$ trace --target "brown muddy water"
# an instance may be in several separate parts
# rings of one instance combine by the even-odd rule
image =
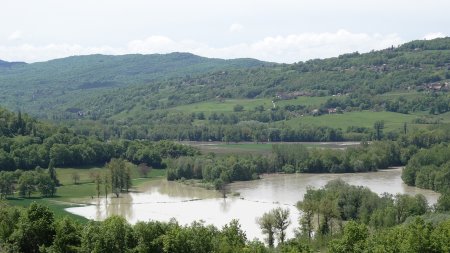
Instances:
[[[151,220],[168,221],[173,217],[181,224],[188,224],[196,220],[202,220],[207,224],[212,224],[220,228],[234,219],[238,219],[248,239],[258,238],[262,240],[263,236],[256,222],[256,217],[260,217],[264,213],[279,206],[290,209],[291,224],[288,229],[288,237],[292,237],[298,225],[299,212],[295,207],[296,202],[302,199],[308,185],[317,188],[325,185],[328,181],[339,178],[350,184],[365,186],[379,194],[386,192],[391,194],[404,193],[413,195],[420,193],[424,195],[431,204],[436,203],[439,194],[432,191],[406,186],[401,179],[401,169],[392,169],[371,173],[325,174],[288,174],[266,175],[260,180],[233,183],[229,187],[232,192],[240,192],[239,196],[223,199],[218,192],[184,185],[179,183],[163,180],[151,181],[139,188],[139,192],[126,194],[122,194],[120,198],[111,198],[94,200],[85,206],[68,208],[66,210],[72,213],[94,220],[102,220],[113,214],[124,216],[131,223]]]

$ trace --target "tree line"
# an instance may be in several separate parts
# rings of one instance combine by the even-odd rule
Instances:
[[[264,244],[258,241],[248,241],[244,231],[242,230],[238,221],[234,220],[219,229],[201,222],[194,222],[189,225],[180,225],[177,221],[163,222],[156,221],[140,222],[131,226],[123,217],[113,216],[101,222],[91,221],[85,224],[81,224],[70,218],[55,219],[54,214],[46,207],[33,203],[25,210],[7,206],[0,202],[1,207],[0,212],[0,249],[4,252],[59,252],[63,253],[80,252],[166,252],[174,253],[179,252],[262,252],[266,252]]]
[[[376,171],[382,169],[386,169],[390,167],[406,165],[411,158],[424,153],[445,157],[442,153],[442,148],[436,148],[426,151],[421,149],[427,149],[438,143],[445,143],[450,136],[450,132],[444,127],[404,134],[395,141],[386,140],[369,142],[362,142],[358,147],[349,147],[345,149],[330,149],[310,148],[300,144],[272,144],[272,154],[264,156],[240,155],[231,155],[218,157],[212,156],[181,157],[168,163],[167,180],[197,179],[212,183],[217,186],[235,181],[256,179],[259,174],[279,172],[286,173],[340,173]],[[407,175],[411,170],[414,159],[408,165],[402,174]],[[442,170],[439,175],[447,175]],[[441,160],[432,159],[437,163]],[[439,153],[434,151],[441,149]],[[411,184],[409,180],[404,182]]]
[[[257,179],[260,173],[275,172],[275,166],[271,157],[255,156],[242,156],[232,155],[224,157],[207,156],[189,157],[181,157],[168,163],[167,180],[199,179],[211,184],[217,190],[223,190],[226,184],[236,181],[244,181]]]
[[[386,193],[379,195],[362,186],[352,186],[338,179],[328,182],[324,187],[317,189],[309,188],[301,201],[297,203],[297,207],[303,214],[299,221],[300,227],[298,240],[316,247],[326,246],[330,252],[445,252],[448,246],[448,235],[439,234],[445,231],[450,231],[448,211],[450,211],[449,194],[442,194],[435,205],[430,206],[423,195],[412,196],[404,194],[391,195]]]
[[[12,171],[16,169],[29,170],[37,167],[48,168],[51,162],[54,166],[63,167],[87,165],[104,164],[114,158],[121,158],[126,159],[136,164],[145,163],[155,168],[159,168],[163,167],[162,158],[170,157],[189,156],[195,155],[199,153],[195,148],[189,146],[167,141],[152,142],[150,141],[115,139],[116,140],[102,140],[98,138],[77,134],[65,127],[58,127],[45,123],[39,122],[20,112],[16,114],[0,108],[0,171],[5,170]]]
[[[391,227],[401,224],[410,216],[416,216],[425,214],[430,208],[427,201],[423,195],[410,196],[405,194],[398,194],[394,196],[386,193],[380,196],[366,188],[361,186],[353,186],[346,183],[341,180],[334,180],[327,183],[323,188],[317,189],[308,189],[302,201],[297,203],[297,208],[303,212],[301,220],[300,219],[302,233],[306,238],[311,239],[313,234],[322,236],[331,235],[342,229],[344,221],[354,220],[378,229],[382,228]]]
[[[405,183],[409,185],[441,192],[450,192],[450,148],[447,143],[443,143],[435,145],[429,149],[423,149],[419,151],[413,156],[412,156],[407,165],[402,172],[402,178]]]
[[[5,171],[0,171],[0,200],[9,197],[13,197],[15,192],[17,191],[21,197],[26,197],[30,198],[33,193],[38,192],[44,197],[50,197],[55,196],[57,189],[58,183],[57,179],[53,178],[51,174],[40,168],[35,169],[37,170],[31,171],[25,171],[17,170],[13,172]]]

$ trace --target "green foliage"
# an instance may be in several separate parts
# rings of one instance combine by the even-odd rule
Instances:
[[[244,108],[242,105],[238,104],[234,106],[233,109],[234,112],[241,112],[245,109]]]
[[[308,189],[304,197],[304,201],[297,203],[297,208],[304,213],[303,217],[299,221],[302,227],[302,236],[311,240],[314,227],[319,235],[333,235],[333,233],[338,232],[342,221],[348,221],[353,220],[377,228],[391,227],[402,223],[409,217],[425,214],[429,209],[427,202],[424,196],[420,195],[413,196],[398,194],[394,196],[385,193],[381,197],[366,188],[359,186],[353,186],[346,183],[341,180],[334,180],[327,183],[327,185],[320,189]],[[317,218],[317,226],[313,227],[313,221],[315,215]],[[341,247],[338,244],[337,249]]]
[[[100,235],[99,240],[95,246],[94,251],[101,252],[127,252],[129,248],[133,248],[136,246],[136,242],[132,228],[125,219],[125,218],[117,216],[113,216],[108,218],[100,224],[99,231]]]
[[[215,246],[218,251],[223,253],[227,252],[231,253],[232,252],[239,252],[245,246],[247,239],[245,232],[242,230],[238,220],[233,219],[230,223],[223,226],[217,243]]]
[[[369,234],[367,226],[363,224],[359,224],[353,221],[349,221],[344,228],[343,237],[339,239],[333,240],[329,245],[329,251],[335,253],[354,253],[363,252],[366,247],[367,239]]]
[[[290,166],[288,171],[293,171],[315,173],[320,173],[329,172],[333,173],[354,172],[359,172],[376,171],[380,169],[385,169],[391,166],[397,166],[401,164],[400,158],[401,152],[399,145],[397,143],[388,141],[382,142],[374,142],[369,145],[364,145],[354,148],[352,147],[345,150],[319,149],[310,149],[300,144],[278,145],[273,145],[273,151],[277,165],[277,167]]]
[[[284,243],[286,236],[286,230],[289,225],[290,225],[289,214],[289,209],[283,209],[279,207],[271,211],[273,215],[274,221],[274,227],[279,241],[282,245]]]
[[[450,210],[450,191],[445,192],[441,193],[436,204],[436,210],[440,212],[449,212]]]
[[[53,244],[48,250],[49,252],[62,253],[73,253],[80,252],[81,238],[81,225],[69,218],[65,217],[64,218],[56,221],[55,224],[55,235],[54,239]]]
[[[39,252],[39,248],[42,246],[46,247],[52,245],[55,232],[53,213],[46,207],[34,203],[33,202],[19,219],[17,226],[7,242],[12,244],[14,248],[21,252]]]
[[[384,121],[377,121],[374,123],[374,127],[376,134],[376,140],[381,140],[382,136],[382,131],[384,127]]]
[[[263,216],[258,218],[257,222],[259,226],[262,231],[262,233],[267,235],[266,241],[269,247],[273,247],[274,245],[275,239],[274,234],[275,236],[275,218],[272,211],[267,213],[264,213]]]
[[[402,173],[402,179],[406,184],[422,188],[445,192],[450,188],[450,148],[445,144],[438,144],[429,149],[423,149],[413,156],[411,158]]]
[[[124,158],[136,164],[145,163],[155,168],[163,168],[162,158],[184,156],[188,155],[192,156],[200,153],[194,148],[189,146],[167,141],[154,142],[133,140],[135,141],[120,140],[102,141],[95,137],[90,137],[78,135],[64,127],[56,127],[39,122],[19,113],[20,117],[6,111],[0,108],[0,120],[3,115],[5,120],[5,125],[0,132],[0,171],[20,169],[29,170],[38,167],[49,168],[49,175],[55,185],[59,184],[54,170],[55,166],[62,167],[87,165],[104,164],[113,158]],[[16,127],[17,124],[26,126],[23,131]],[[18,121],[23,122],[19,124]]]
[[[265,172],[271,171],[273,167],[273,163],[270,157],[254,156],[241,156],[231,155],[229,156],[213,158],[197,157],[193,158],[189,157],[182,157],[175,160],[169,166],[167,174],[167,180],[190,179],[200,179],[217,184],[217,189],[221,188],[219,185],[223,183],[229,183],[235,181],[244,181],[256,179],[258,174]]]
[[[108,163],[107,162],[106,167],[109,171],[109,174],[111,178],[110,183],[111,181],[111,188],[114,193],[115,193],[116,197],[119,197],[119,194],[123,191],[129,192],[128,191],[131,187],[131,182],[130,165],[126,163],[126,161],[122,159],[113,159]]]
[[[21,215],[20,211],[16,208],[12,208],[8,206],[4,203],[0,201],[0,245],[3,244],[8,241],[8,239],[14,231]]]
[[[399,126],[408,121],[417,120],[423,123],[440,121],[437,117],[429,120],[410,114],[428,111],[432,114],[442,114],[448,111],[450,99],[444,85],[448,80],[449,48],[443,45],[448,44],[449,38],[426,41],[415,41],[398,48],[390,48],[365,54],[353,53],[327,59],[279,65],[266,63],[250,59],[226,60],[208,59],[184,53],[175,53],[166,55],[80,56],[32,64],[14,64],[7,68],[0,68],[0,86],[2,90],[2,105],[12,109],[21,108],[38,117],[59,121],[64,121],[82,135],[92,135],[104,140],[113,138],[162,140],[167,139],[177,140],[256,141],[326,141],[380,139],[382,134],[378,131],[351,131],[343,134],[347,127],[370,128],[379,116],[369,121],[360,119],[360,115],[354,115],[356,125],[344,115],[364,110],[363,114],[371,115],[375,111],[393,112],[386,122],[385,138],[390,138],[386,131],[394,125]],[[4,131],[7,136],[16,133],[27,135],[39,130],[32,124],[27,124],[27,116],[23,115],[21,119],[16,117],[11,131]],[[243,125],[250,120],[267,125],[257,129]],[[312,115],[328,114],[328,108],[344,114],[313,117]],[[339,125],[328,127],[329,119],[338,117]],[[435,81],[442,85],[436,90],[429,87]],[[70,154],[70,150],[59,147],[60,154]],[[307,123],[320,124],[321,129],[316,129]],[[282,126],[286,120],[292,127]],[[233,113],[234,106],[240,109]],[[0,129],[6,126],[0,122]]]
[[[257,222],[261,229],[263,234],[267,234],[267,238],[266,241],[270,248],[274,247],[275,235],[276,235],[280,246],[285,242],[286,232],[287,227],[290,225],[289,213],[289,209],[282,209],[280,206],[266,213],[264,213],[262,217],[257,218]]]

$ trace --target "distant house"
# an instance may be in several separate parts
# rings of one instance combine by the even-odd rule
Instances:
[[[311,112],[312,115],[315,116],[321,115],[320,114],[320,113],[319,109],[313,109]]]
[[[275,96],[277,99],[284,100],[294,99],[300,96],[311,96],[311,93],[303,91],[296,91],[294,92],[289,92],[291,93],[283,92],[277,92]]]
[[[277,93],[276,94],[276,98],[282,100],[288,100],[293,98],[294,97],[289,94],[284,92],[279,92]]]
[[[426,89],[430,90],[431,91],[448,91],[450,87],[448,82],[435,82],[433,83],[429,83],[424,85]]]
[[[327,110],[329,115],[330,114],[336,114],[337,113],[337,109],[335,108],[329,108]]]

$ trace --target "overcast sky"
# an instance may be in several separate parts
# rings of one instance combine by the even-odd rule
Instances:
[[[99,53],[106,54],[189,52],[203,56],[229,59],[234,58],[249,57],[269,61],[290,63],[315,58],[323,58],[356,51],[365,52],[375,49],[380,49],[417,39],[444,37],[450,35],[450,1],[446,0],[247,0],[165,0],[161,1],[141,0],[3,0],[0,4],[0,60],[34,62],[69,56]]]

